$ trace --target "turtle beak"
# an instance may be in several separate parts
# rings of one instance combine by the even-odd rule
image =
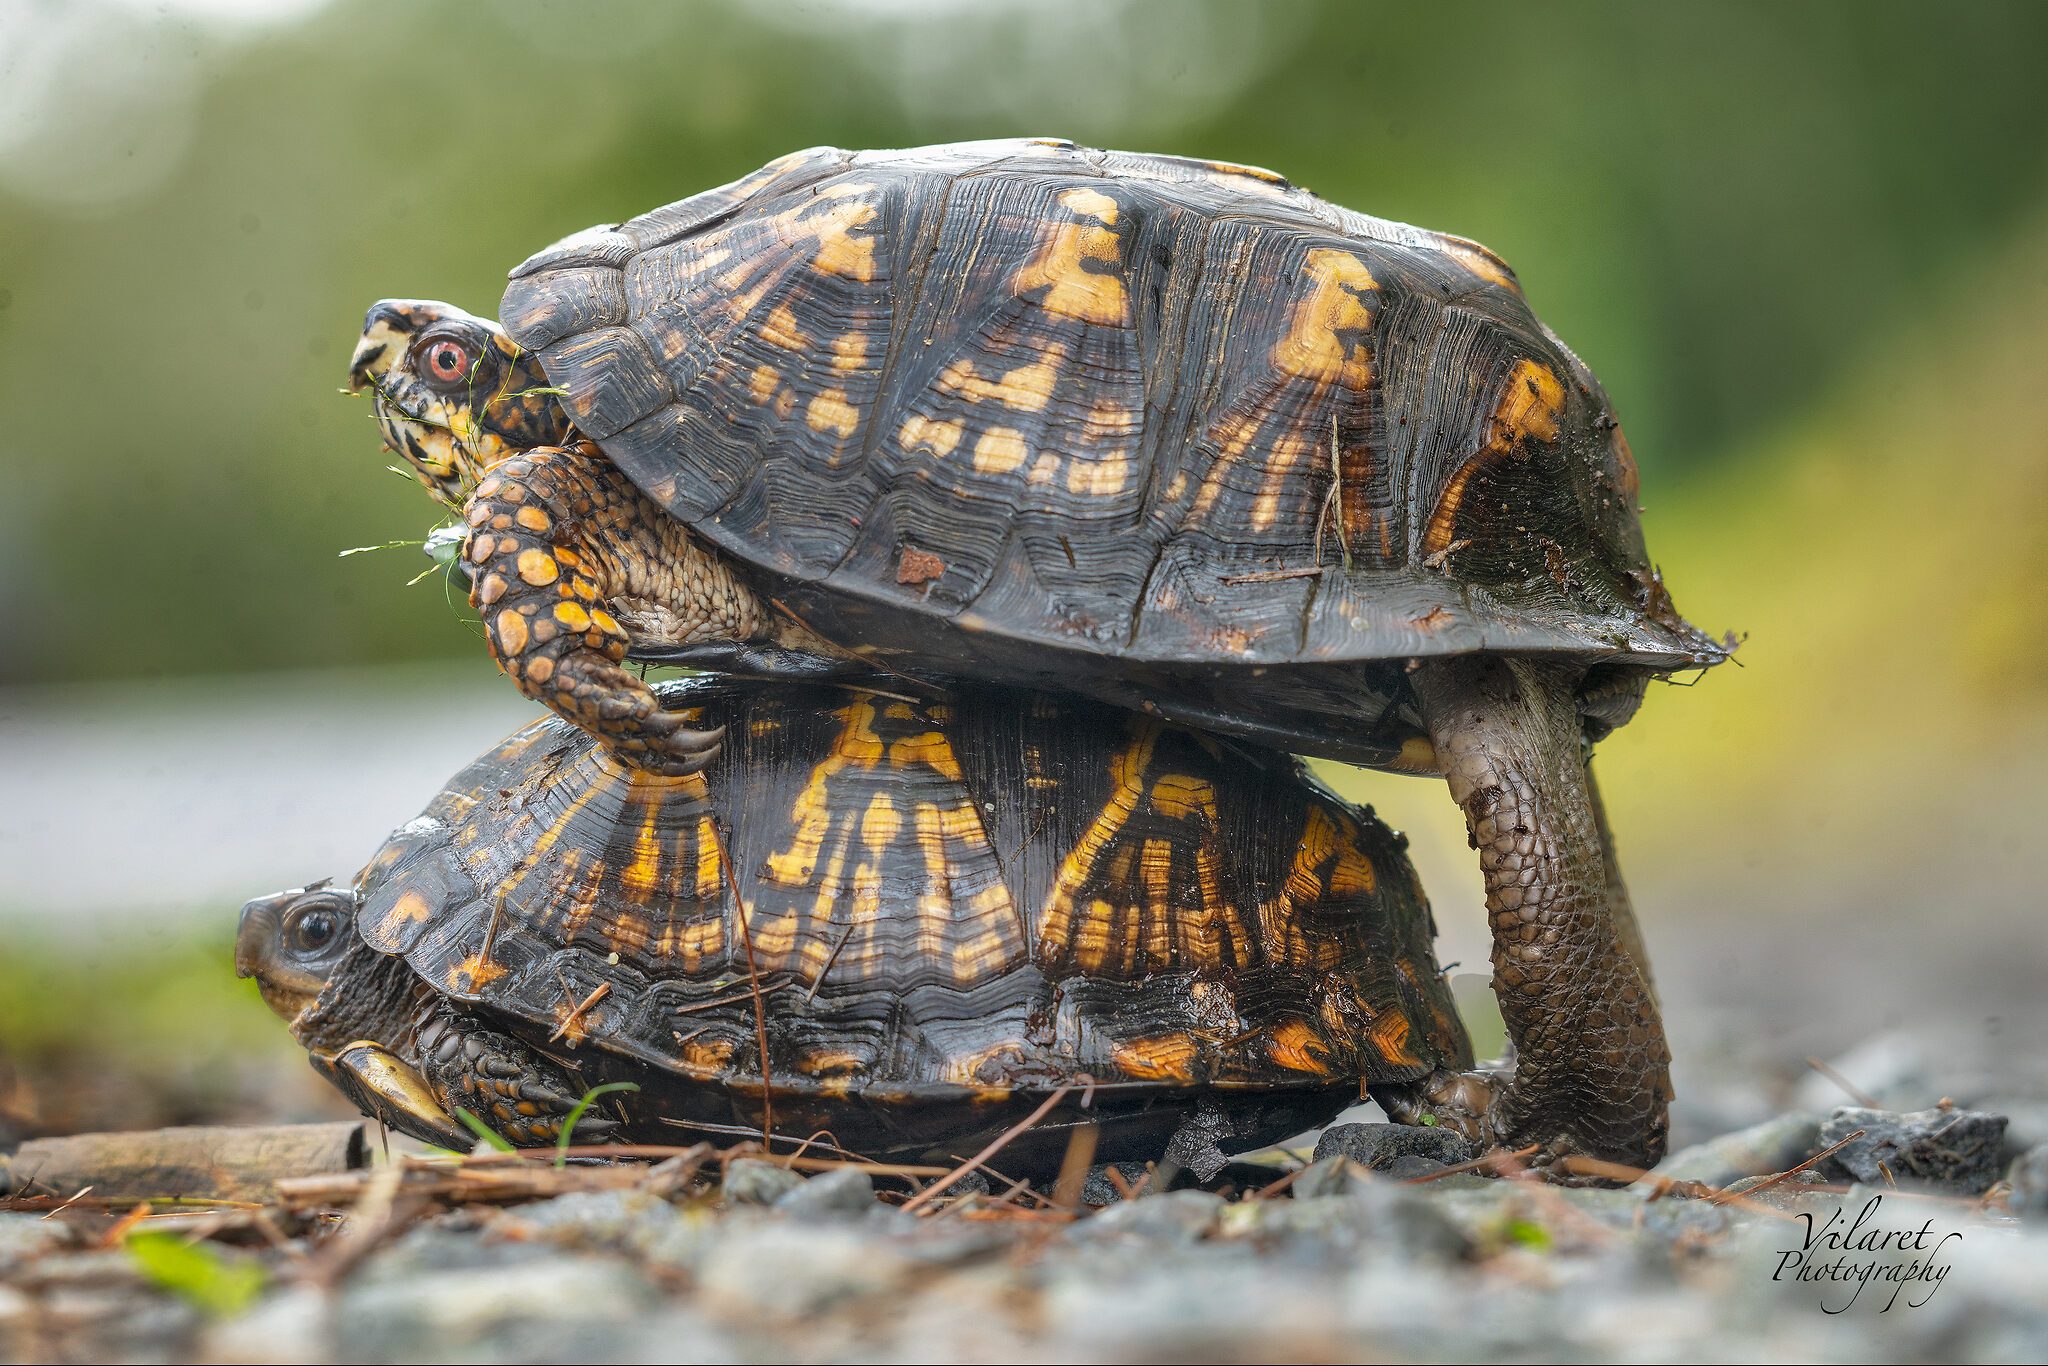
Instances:
[[[304,893],[304,889],[291,889],[286,891],[254,899],[245,904],[240,913],[235,949],[235,965],[237,978],[255,978],[264,961],[266,948],[275,940],[282,912],[294,901]]]

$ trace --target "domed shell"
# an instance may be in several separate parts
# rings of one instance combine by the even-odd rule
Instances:
[[[749,1124],[762,1073],[748,963],[759,977],[777,1116],[802,1113],[799,1101],[856,1098],[911,1109],[949,1099],[980,1106],[1087,1078],[1102,1092],[1304,1090],[1356,1098],[1361,1083],[1407,1081],[1468,1060],[1470,1051],[1432,957],[1430,914],[1396,834],[1328,793],[1282,755],[1234,749],[1101,704],[981,688],[929,703],[855,691],[699,679],[663,687],[668,705],[729,729],[722,756],[701,774],[672,779],[621,767],[581,732],[552,718],[525,728],[467,768],[359,874],[362,935],[447,995],[499,1015],[556,1054],[626,1058],[727,1097],[698,1111]]]
[[[856,153],[821,147],[782,158],[737,182],[560,243],[515,270],[501,313],[513,338],[536,350],[574,419],[644,491],[727,553],[798,586],[963,632],[1138,662],[1258,666],[1366,661],[1489,650],[1552,651],[1665,668],[1716,662],[1726,651],[1678,617],[1649,563],[1639,529],[1635,465],[1605,396],[1583,365],[1533,315],[1511,270],[1476,243],[1344,210],[1257,168],[1085,149],[1053,139]]]

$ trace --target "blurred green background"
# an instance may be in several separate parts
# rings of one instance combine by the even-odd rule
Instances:
[[[2034,4],[1396,5],[897,0],[626,4],[0,0],[0,955],[0,1049],[13,1058],[16,1123],[150,1121],[123,1089],[101,1103],[53,1074],[177,1075],[199,1087],[191,1111],[278,1104],[252,1077],[290,1060],[282,1032],[222,970],[233,906],[272,885],[350,869],[458,763],[524,715],[438,587],[403,550],[338,559],[340,549],[418,535],[435,519],[417,488],[385,473],[366,405],[336,393],[364,306],[381,295],[428,295],[493,312],[507,267],[564,233],[687,195],[803,145],[887,146],[1024,133],[1265,164],[1345,205],[1482,239],[1517,266],[1536,309],[1607,382],[1642,467],[1647,535],[1681,606],[1703,626],[1749,633],[1737,665],[1658,695],[1601,760],[1686,1068],[1706,1045],[1768,1060],[1938,1021],[1985,1045],[2042,1028],[2040,890],[2025,873],[2032,775],[2048,757],[2048,416],[2048,8]],[[1456,812],[1433,785],[1342,774],[1340,781],[1412,831],[1454,957],[1484,963],[1476,880]]]

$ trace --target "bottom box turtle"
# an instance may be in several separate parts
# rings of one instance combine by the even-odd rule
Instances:
[[[1005,1132],[1064,1086],[1068,1094],[1005,1150],[1004,1170],[1023,1174],[1057,1164],[1073,1126],[1094,1123],[1103,1160],[1168,1156],[1203,1171],[1223,1156],[1317,1126],[1368,1091],[1397,1113],[1414,1113],[1430,1081],[1471,1065],[1470,1047],[1433,956],[1431,914],[1398,835],[1316,783],[1294,759],[1091,702],[980,686],[921,700],[871,690],[699,678],[662,686],[663,704],[728,733],[722,754],[700,773],[663,777],[620,764],[585,733],[556,718],[528,725],[464,769],[346,885],[319,884],[254,900],[242,910],[236,960],[327,1076],[376,1118],[431,1142],[468,1145],[460,1110],[519,1146],[551,1142],[589,1088],[629,1081],[578,1118],[576,1140],[666,1142],[774,1131],[874,1158],[951,1161]]]

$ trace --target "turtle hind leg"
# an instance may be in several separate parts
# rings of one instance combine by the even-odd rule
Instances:
[[[1410,676],[1439,760],[1481,860],[1494,943],[1494,984],[1515,1055],[1512,1076],[1485,1072],[1441,1075],[1429,1098],[1436,1117],[1484,1141],[1541,1148],[1540,1164],[1572,1152],[1646,1168],[1663,1155],[1668,1125],[1669,1054],[1638,931],[1599,816],[1583,749],[1575,670],[1566,664],[1509,656],[1423,661]]]
[[[517,1148],[554,1145],[584,1092],[566,1071],[529,1046],[440,1002],[430,1009],[417,1034],[420,1070],[450,1111],[465,1110]],[[618,1121],[590,1108],[577,1120],[574,1135],[579,1142],[606,1143],[618,1138]]]

